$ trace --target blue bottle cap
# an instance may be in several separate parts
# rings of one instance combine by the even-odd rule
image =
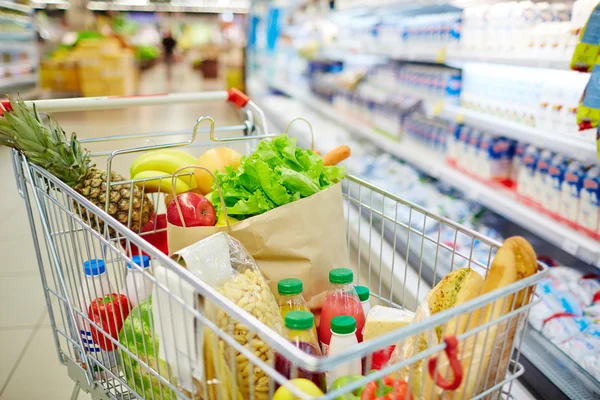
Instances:
[[[137,255],[139,256],[134,256],[131,258],[133,262],[134,263],[144,268],[148,268],[150,266],[150,262],[149,257],[144,255],[141,256]],[[132,270],[133,266],[130,262],[127,266],[130,270],[131,268]]]
[[[84,270],[86,275],[89,276],[96,276],[105,273],[105,264],[103,260],[97,259],[93,259],[84,262]]]

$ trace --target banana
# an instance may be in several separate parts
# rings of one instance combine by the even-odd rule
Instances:
[[[150,170],[140,172],[132,178],[137,181],[135,182],[138,187],[143,188],[146,193],[160,192],[164,193],[171,194],[173,190],[172,183],[172,177],[162,171]],[[176,194],[184,193],[193,189],[186,183],[187,177],[179,177],[175,179],[175,190]]]
[[[130,176],[135,177],[140,173],[146,171],[163,171],[162,175],[171,175],[179,169],[186,166],[194,165],[198,162],[195,157],[183,151],[174,149],[163,149],[149,152],[141,155],[130,165]],[[190,178],[181,176],[181,179],[184,179],[193,188],[197,187],[196,180],[193,175]],[[195,169],[191,168],[179,172],[182,174],[189,173],[193,173]]]

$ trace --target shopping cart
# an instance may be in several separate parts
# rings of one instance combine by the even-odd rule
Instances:
[[[532,294],[536,284],[548,271],[540,262],[537,273],[508,286],[375,339],[364,342],[340,355],[321,358],[304,353],[146,241],[146,235],[165,233],[156,223],[151,231],[132,231],[42,168],[29,162],[23,154],[13,151],[12,155],[18,190],[25,201],[58,357],[75,383],[73,399],[82,388],[96,399],[132,399],[227,398],[226,392],[212,388],[228,383],[233,386],[230,393],[236,393],[241,380],[248,385],[244,397],[264,399],[273,397],[275,390],[290,381],[273,367],[273,352],[290,361],[293,366],[291,376],[297,376],[299,370],[325,372],[353,360],[362,359],[369,370],[373,353],[396,344],[421,338],[438,329],[443,339],[438,343],[420,347],[418,351],[323,396],[328,399],[341,398],[371,382],[392,374],[402,374],[410,381],[429,379],[417,368],[426,363],[435,385],[423,397],[436,397],[444,387],[449,398],[461,381],[477,380],[478,398],[510,395],[513,381],[523,373],[523,367],[518,363],[525,319],[535,300],[517,305],[517,293]],[[438,256],[444,253],[451,255],[451,268],[467,265],[487,271],[499,244],[473,231],[353,177],[348,177],[343,183],[344,206],[348,221],[349,264],[357,264],[359,283],[370,285],[372,295],[379,304],[414,310],[435,281]],[[126,107],[161,106],[174,103],[228,100],[239,108],[244,122],[233,127],[217,127],[209,117],[199,117],[191,130],[81,139],[85,146],[110,145],[111,150],[91,153],[96,160],[106,159],[107,170],[111,170],[115,160],[128,154],[159,148],[184,147],[197,154],[216,144],[251,148],[260,140],[269,136],[263,111],[239,92],[220,92],[125,98],[95,98],[36,101],[37,112],[47,113],[117,109]],[[228,370],[220,382],[206,379],[207,368],[218,370],[224,366],[213,359],[214,366],[204,359],[188,357],[202,345],[197,337],[186,337],[190,354],[163,359],[155,333],[169,331],[173,335],[184,330],[181,326],[163,324],[141,315],[137,331],[131,333],[133,342],[125,343],[115,339],[89,316],[83,304],[106,293],[92,293],[84,300],[83,262],[92,259],[104,259],[111,291],[133,296],[124,284],[127,267],[131,267],[158,291],[171,299],[169,309],[160,312],[177,313],[217,337],[213,354],[222,356]],[[214,315],[204,312],[201,304],[191,307],[177,294],[153,277],[151,268],[157,264],[175,273],[181,285],[189,285],[205,302],[209,301],[230,316],[230,324],[225,328],[215,323]],[[496,357],[482,370],[475,370],[455,361],[463,358],[466,346],[457,345],[471,338],[486,342],[494,340],[501,345],[495,349]],[[449,321],[458,316],[472,317],[475,311],[488,305],[503,307],[509,303],[511,309],[499,317],[461,334],[445,331]],[[239,324],[260,341],[267,357],[235,339]],[[104,334],[111,342],[112,352],[98,349],[91,338],[85,334],[90,327]],[[132,256],[144,253],[150,258],[150,270],[133,264]],[[117,185],[145,188],[144,181],[107,182],[107,192]],[[472,255],[475,242],[489,249],[486,261]],[[461,235],[470,238],[471,248],[456,249],[456,243]],[[148,193],[159,213],[164,193]],[[408,261],[416,247],[421,261],[410,268]],[[124,149],[118,147],[123,140],[139,141],[141,145]],[[425,282],[421,274],[427,268],[433,268],[433,282]],[[454,242],[442,239],[441,232],[450,229],[454,232]],[[288,385],[299,398],[310,398],[294,386]],[[452,369],[438,367],[448,355]],[[393,241],[385,240],[383,232],[393,230]],[[208,134],[212,140],[203,142],[196,137]],[[104,230],[99,230],[93,220],[104,222]],[[476,369],[477,361],[473,355],[470,366]],[[437,225],[437,233],[431,233],[431,224]],[[398,214],[409,215],[407,224]],[[243,371],[236,360],[245,362]],[[210,127],[200,129],[208,120]],[[189,137],[178,141],[183,133]]]

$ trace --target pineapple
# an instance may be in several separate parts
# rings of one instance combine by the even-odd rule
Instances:
[[[46,125],[42,122],[36,110],[32,113],[21,99],[9,99],[13,111],[4,111],[4,117],[0,119],[0,145],[11,147],[23,153],[29,161],[44,168],[100,208],[105,211],[107,171],[98,169],[91,163],[89,152],[81,147],[73,132],[70,142],[57,122],[49,118]],[[115,172],[111,172],[111,185],[109,206],[106,212],[127,227],[129,212],[131,206],[131,219],[128,227],[136,233],[149,221],[154,211],[153,203],[137,186],[128,184],[112,185],[113,182],[124,181],[124,177]],[[83,221],[91,224],[92,228],[101,233],[104,233],[104,222],[87,213],[84,208],[75,206],[73,212],[82,214]],[[111,227],[109,231],[111,238],[116,234]]]

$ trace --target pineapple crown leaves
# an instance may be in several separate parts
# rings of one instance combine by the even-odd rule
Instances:
[[[33,114],[20,98],[14,99],[9,96],[12,110],[4,110],[4,115],[0,119],[0,145],[11,147],[23,153],[29,161],[46,169],[70,186],[74,186],[84,178],[92,167],[89,152],[83,149],[73,133],[68,141],[64,131],[57,122],[49,117],[47,125],[43,123],[34,105]]]

